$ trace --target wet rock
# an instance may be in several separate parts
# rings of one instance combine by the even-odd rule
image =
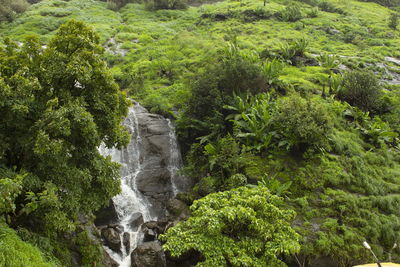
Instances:
[[[131,257],[131,267],[166,267],[166,260],[164,252],[159,242],[157,240],[152,242],[147,242],[140,245],[132,252]]]
[[[123,226],[122,226],[118,224],[111,224],[107,227],[109,228],[112,228],[118,232],[120,234],[124,232],[124,230]]]
[[[102,236],[104,240],[106,245],[111,249],[117,252],[119,252],[121,249],[121,245],[120,234],[113,228],[103,228],[101,232],[101,236]]]
[[[171,199],[167,202],[167,209],[170,214],[174,216],[184,218],[188,218],[190,214],[190,211],[188,206],[182,201],[175,198]]]
[[[170,185],[170,174],[167,168],[157,168],[151,169],[144,170],[138,175],[136,183],[139,190],[143,193],[147,195],[153,195],[159,193],[166,193],[171,192],[172,188]]]
[[[103,262],[104,266],[111,267],[117,267],[119,266],[118,261],[117,263],[114,259],[113,260],[110,256],[104,249],[103,252]]]
[[[143,242],[155,241],[156,240],[158,235],[157,234],[155,230],[146,228],[143,232]]]
[[[130,226],[133,232],[134,231],[135,233],[140,226],[141,225],[142,225],[144,221],[143,216],[140,212],[139,212],[132,214],[129,220],[130,222]]]
[[[393,63],[397,65],[400,65],[400,59],[395,58],[391,57],[385,57],[385,60],[389,62]]]
[[[118,216],[113,203],[110,200],[110,204],[109,206],[105,208],[100,210],[96,215],[95,224],[97,226],[104,226],[112,224],[116,224],[118,221]]]
[[[130,241],[131,237],[130,234],[128,232],[124,232],[123,235],[123,243],[126,249],[126,253],[129,253],[130,249],[130,245],[131,239]]]

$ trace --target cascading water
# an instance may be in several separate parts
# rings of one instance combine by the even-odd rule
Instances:
[[[175,130],[173,125],[171,121],[168,118],[169,135],[170,155],[170,159],[168,167],[168,169],[171,175],[171,178],[173,193],[175,197],[178,192],[182,191],[183,188],[178,188],[178,186],[183,186],[181,179],[178,179],[181,177],[178,172],[179,170],[182,166],[182,160],[175,133]]]
[[[113,149],[108,149],[102,145],[99,149],[101,154],[105,156],[111,156],[112,160],[121,164],[121,193],[113,198],[113,203],[118,216],[118,224],[121,242],[121,252],[116,252],[104,245],[104,247],[109,256],[118,263],[120,267],[129,267],[131,263],[130,253],[135,249],[139,242],[140,223],[157,220],[150,197],[139,190],[137,185],[139,177],[150,167],[144,154],[144,143],[148,142],[146,132],[142,134],[138,119],[138,115],[142,114],[147,111],[137,103],[135,106],[130,108],[128,115],[124,122],[124,124],[131,134],[131,141],[127,147],[121,150]],[[168,158],[167,168],[169,173],[170,181],[169,185],[170,191],[165,191],[166,198],[170,198],[182,190],[182,185],[177,186],[183,179],[178,173],[179,168],[182,166],[182,162],[172,122],[160,116],[156,118],[162,122],[168,132],[165,136],[168,140],[169,151],[166,151]],[[137,220],[143,218],[143,220],[132,224],[133,216]],[[167,185],[158,185],[161,187]],[[157,115],[149,114],[156,117]]]

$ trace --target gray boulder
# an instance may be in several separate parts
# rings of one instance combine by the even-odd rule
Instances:
[[[167,203],[167,209],[170,214],[179,218],[180,218],[184,219],[189,217],[190,213],[189,207],[182,201],[175,198],[171,198]]]
[[[123,235],[123,243],[126,249],[126,252],[129,253],[130,249],[130,234],[128,232],[124,232]]]
[[[147,242],[140,245],[132,252],[131,257],[131,267],[166,267],[166,260],[164,252],[159,242],[155,241],[151,242]]]
[[[117,252],[119,252],[121,249],[121,243],[120,234],[113,228],[105,228],[101,230],[101,235],[103,238],[107,246],[111,249]]]
[[[97,212],[95,221],[95,225],[98,226],[105,226],[110,224],[114,224],[118,222],[118,216],[113,203],[110,200],[110,205],[107,207]]]
[[[139,212],[132,214],[130,218],[130,226],[132,230],[133,231],[137,231],[138,227],[139,229],[140,225],[142,225],[144,221],[143,216],[140,212]]]

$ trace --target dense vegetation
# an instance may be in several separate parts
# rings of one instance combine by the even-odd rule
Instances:
[[[399,145],[400,122],[399,63],[398,3],[394,1],[277,0],[265,1],[227,1],[204,5],[200,2],[154,1],[132,3],[128,1],[50,0],[34,4],[22,15],[13,14],[14,21],[0,23],[0,35],[4,37],[0,57],[0,186],[1,238],[28,248],[22,257],[51,265],[71,265],[69,251],[80,250],[84,265],[99,261],[100,254],[82,226],[79,216],[91,214],[118,192],[117,166],[98,154],[96,147],[103,141],[109,146],[126,144],[126,135],[119,125],[128,104],[111,77],[132,97],[154,112],[176,119],[180,145],[186,157],[185,174],[197,182],[193,189],[184,199],[191,204],[192,217],[169,230],[162,238],[165,242],[164,248],[175,257],[194,250],[201,253],[199,266],[263,266],[266,261],[271,266],[285,265],[308,266],[318,259],[328,259],[337,267],[372,261],[371,255],[361,246],[364,239],[370,243],[379,258],[400,261],[400,252],[392,247],[400,238],[400,162]],[[56,32],[60,25],[71,19],[81,20],[95,28],[99,37],[81,23],[71,22]],[[0,249],[0,264],[13,254],[11,245],[4,253]],[[111,72],[107,71],[102,59],[106,60]],[[26,37],[34,32],[38,38]]]
[[[71,21],[61,27],[45,49],[35,38],[27,38],[21,47],[7,39],[0,51],[0,110],[2,114],[0,121],[0,134],[2,142],[0,148],[0,211],[6,221],[14,228],[28,229],[44,238],[48,238],[50,243],[64,237],[65,233],[75,231],[80,218],[90,215],[101,207],[108,204],[111,197],[119,192],[119,173],[117,164],[99,154],[98,148],[102,141],[109,147],[115,146],[120,147],[127,144],[128,134],[120,124],[122,119],[127,113],[128,101],[113,80],[101,58],[103,48],[98,45],[98,38],[96,34],[81,23]],[[50,246],[57,253],[61,253],[66,248]]]

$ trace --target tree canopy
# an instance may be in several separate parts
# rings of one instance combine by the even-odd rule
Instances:
[[[71,21],[62,26],[47,46],[42,46],[36,38],[28,37],[20,46],[6,39],[5,46],[0,48],[0,150],[0,195],[4,196],[0,204],[0,212],[6,215],[12,224],[26,226],[40,232],[64,231],[73,229],[79,214],[90,214],[109,202],[110,198],[119,192],[119,165],[99,154],[98,147],[103,142],[109,147],[114,146],[119,147],[127,145],[129,134],[121,125],[121,120],[127,113],[129,102],[114,81],[101,57],[103,49],[99,44],[99,36],[81,22]]]
[[[180,222],[177,226],[170,228],[163,238],[167,241],[163,248],[170,251],[172,256],[179,256],[191,250],[199,251],[205,260],[195,266],[250,266],[254,267],[271,266],[286,266],[278,257],[295,253],[301,248],[298,242],[299,236],[291,227],[290,223],[295,217],[295,211],[278,208],[282,203],[280,198],[271,194],[266,187],[260,186],[252,188],[241,187],[227,191],[210,194],[203,198],[198,200],[191,206],[192,214],[186,222]]]

